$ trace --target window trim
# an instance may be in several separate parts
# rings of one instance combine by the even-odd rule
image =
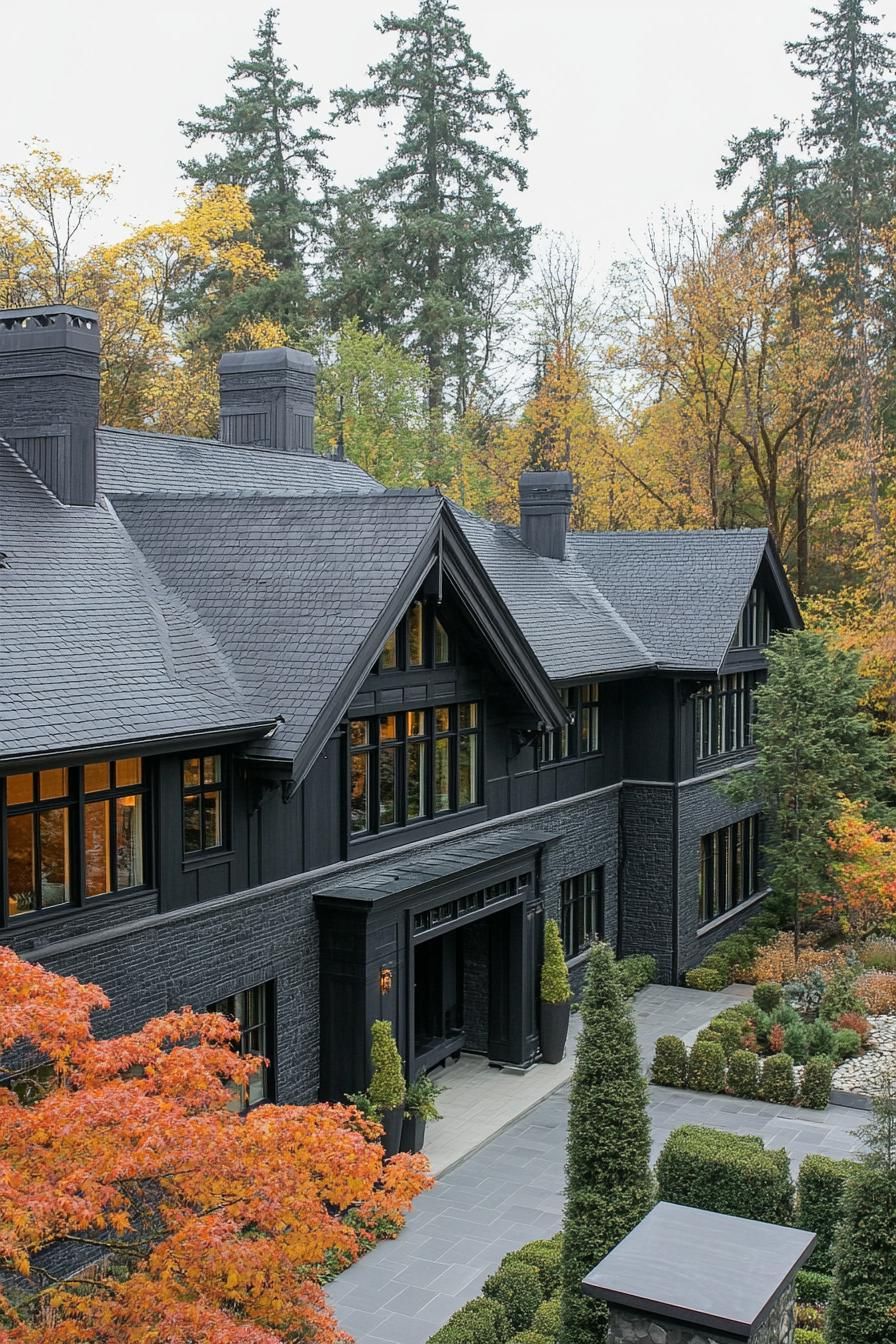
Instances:
[[[695,762],[699,764],[750,749],[754,746],[753,735],[756,708],[755,693],[759,680],[754,670],[726,674],[700,687],[694,694],[694,744]],[[733,744],[729,744],[728,737],[732,713],[735,727]],[[709,738],[709,749],[705,748]]]
[[[483,800],[484,730],[483,702],[479,701],[461,701],[396,709],[384,707],[381,714],[350,719],[346,723],[347,828],[349,843],[363,841],[384,834],[480,808]],[[408,816],[409,747],[421,745],[423,749],[425,776],[423,790],[424,810],[416,816]],[[393,752],[396,765],[393,786],[396,820],[383,823],[380,817],[383,751]],[[474,797],[468,802],[459,803],[461,742],[465,739],[475,739]],[[366,828],[356,830],[353,824],[354,801],[353,786],[355,756],[366,758]],[[436,811],[436,772],[439,742],[447,742],[448,768],[448,806]],[[396,718],[396,738],[381,741],[382,721],[392,717]],[[424,732],[411,736],[408,731],[410,715],[424,714]],[[476,721],[472,727],[461,727],[461,711],[472,705]],[[436,713],[441,710],[448,710],[448,727],[439,730],[436,725]],[[354,724],[365,725],[365,740],[353,742]]]
[[[602,756],[604,752],[600,694],[601,683],[596,681],[571,685],[566,685],[559,688],[561,700],[574,717],[562,728],[540,733],[537,740],[537,769],[560,765],[572,760],[587,759]],[[597,746],[584,750],[582,742],[585,711],[593,711],[597,727]],[[586,699],[585,695],[590,687],[595,688],[596,696],[592,699]]]
[[[410,604],[402,617],[390,633],[386,643],[394,639],[396,656],[394,665],[383,664],[382,650],[374,667],[378,674],[385,676],[435,670],[452,666],[456,660],[456,647],[454,639],[442,616],[443,606],[435,600],[418,595]],[[422,659],[418,662],[411,662],[410,622],[412,611],[418,606],[422,609]],[[447,658],[437,659],[437,624],[442,628],[447,644]]]
[[[262,990],[264,1018],[262,1025],[265,1036],[264,1048],[261,1054],[268,1059],[268,1064],[262,1068],[264,1095],[254,1102],[248,1102],[248,1087],[245,1092],[246,1104],[237,1112],[242,1115],[261,1106],[275,1103],[277,1098],[276,1077],[277,997],[277,981],[275,977],[268,980],[260,981],[222,996],[205,1010],[218,1013],[239,1022],[235,1014],[224,1009],[222,1005],[241,994],[248,995],[257,990]],[[258,1052],[243,1049],[245,1035],[258,1028],[254,1026],[245,1027],[240,1022],[241,1040],[234,1045],[240,1057]]]
[[[762,814],[756,812],[700,837],[698,869],[697,914],[698,931],[707,928],[751,901],[764,890],[762,862]]]
[[[209,856],[221,857],[230,847],[229,764],[227,756],[220,749],[207,752],[187,753],[179,758],[180,788],[181,840],[182,861],[186,865],[194,864],[196,860]],[[204,804],[206,796],[216,794],[220,797],[220,841],[214,845],[205,845],[204,840]],[[200,845],[194,849],[186,849],[186,802],[188,797],[196,797],[199,807]],[[195,785],[186,785],[185,767],[188,760],[199,760],[199,782]],[[204,766],[205,761],[217,757],[220,762],[220,773],[218,780],[206,782]]]

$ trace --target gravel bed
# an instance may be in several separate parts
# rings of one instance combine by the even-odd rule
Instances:
[[[868,1018],[872,1028],[867,1053],[845,1061],[835,1070],[833,1076],[833,1087],[838,1090],[863,1094],[868,1094],[873,1091],[877,1080],[896,1067],[896,1015],[876,1015]]]

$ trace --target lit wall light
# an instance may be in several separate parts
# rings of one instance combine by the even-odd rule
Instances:
[[[392,968],[383,965],[380,969],[380,992],[384,995],[390,993],[392,988],[393,975]]]

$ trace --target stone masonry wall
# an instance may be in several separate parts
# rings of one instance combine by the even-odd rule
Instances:
[[[673,801],[674,785],[627,784],[623,788],[621,804],[622,860],[622,951],[624,955],[647,952],[657,956],[659,981],[667,984],[672,977],[673,860]]]
[[[689,1324],[657,1315],[639,1312],[613,1304],[610,1309],[607,1344],[746,1344],[743,1337],[712,1329],[706,1326]],[[775,1302],[770,1313],[749,1339],[749,1344],[794,1344],[794,1290],[792,1278],[785,1286]]]

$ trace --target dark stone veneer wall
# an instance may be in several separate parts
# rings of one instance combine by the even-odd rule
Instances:
[[[89,911],[90,929],[83,928],[87,913],[37,929],[10,930],[6,941],[18,951],[54,971],[99,983],[111,999],[110,1011],[95,1016],[97,1032],[105,1036],[135,1029],[149,1018],[188,1004],[201,1008],[240,989],[271,980],[276,980],[276,1056],[274,1061],[278,1101],[304,1103],[317,1097],[319,1059],[318,930],[313,899],[315,891],[341,872],[348,874],[355,865],[349,863],[163,914],[150,914],[142,897],[115,907],[115,913],[132,912],[139,917],[108,926],[112,909]],[[616,937],[618,822],[618,785],[571,800],[536,808],[507,821],[478,828],[503,835],[535,830],[560,836],[545,852],[540,884],[547,916],[559,916],[560,881],[597,866],[605,866],[607,937],[612,944]],[[458,839],[454,834],[443,841],[425,842],[356,863],[376,867],[394,862],[397,853],[424,852]]]

